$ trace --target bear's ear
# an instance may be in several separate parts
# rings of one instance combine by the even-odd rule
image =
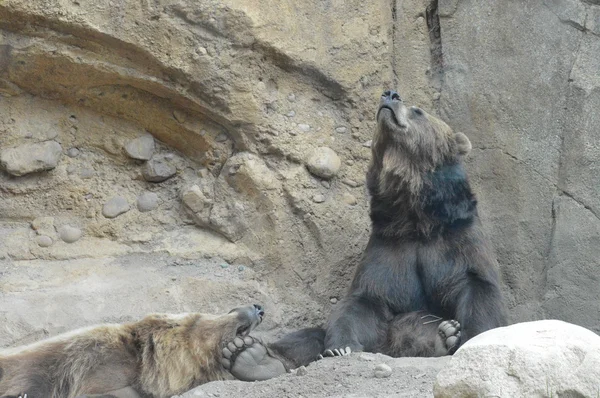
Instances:
[[[455,135],[455,140],[457,147],[458,153],[463,156],[468,154],[471,150],[472,149],[472,145],[470,141],[467,136],[463,133],[458,131]]]

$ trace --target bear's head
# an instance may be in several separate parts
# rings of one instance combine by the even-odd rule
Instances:
[[[423,236],[429,236],[435,231],[441,230],[441,226],[453,226],[470,222],[476,214],[476,201],[471,191],[466,174],[460,159],[471,151],[471,144],[467,136],[462,133],[453,131],[447,124],[418,107],[405,105],[397,92],[387,91],[383,93],[377,113],[377,128],[373,136],[372,149],[372,160],[367,177],[368,188],[371,195],[371,216],[374,226],[385,235],[395,235],[416,231]]]
[[[459,132],[455,133],[446,123],[415,106],[406,106],[396,91],[387,90],[383,93],[377,113],[377,128],[373,138],[372,148],[374,165],[378,166],[378,179],[387,179],[384,177],[398,177],[411,186],[412,190],[420,189],[423,174],[430,172],[446,164],[451,164],[459,162],[460,158],[470,152],[471,144],[467,136]]]

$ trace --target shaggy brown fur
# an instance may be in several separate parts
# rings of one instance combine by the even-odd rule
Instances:
[[[105,394],[116,397],[145,397],[160,398],[182,393],[200,384],[215,380],[233,378],[220,364],[221,348],[237,336],[246,335],[261,322],[264,312],[258,305],[237,308],[222,316],[196,313],[174,315],[160,314],[150,315],[137,322],[126,324],[108,324],[81,329],[23,347],[0,351],[0,397],[16,397],[26,393],[28,398],[70,398],[88,394]]]

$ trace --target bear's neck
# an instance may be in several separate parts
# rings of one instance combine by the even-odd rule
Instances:
[[[472,191],[462,164],[457,162],[441,166],[432,171],[420,173],[418,189],[415,189],[414,181],[408,181],[403,176],[393,175],[386,175],[384,179],[388,182],[383,186],[379,183],[382,171],[375,166],[370,170],[367,178],[371,197],[371,216],[373,233],[386,238],[434,239],[441,235],[470,226],[477,218],[476,200]]]

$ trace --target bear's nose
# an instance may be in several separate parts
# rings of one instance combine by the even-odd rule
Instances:
[[[386,90],[382,95],[383,98],[387,100],[390,100],[401,101],[401,98],[397,92],[392,90]]]
[[[264,311],[262,306],[258,304],[254,304],[253,306],[254,306],[256,313],[262,317],[263,315],[264,317]]]

